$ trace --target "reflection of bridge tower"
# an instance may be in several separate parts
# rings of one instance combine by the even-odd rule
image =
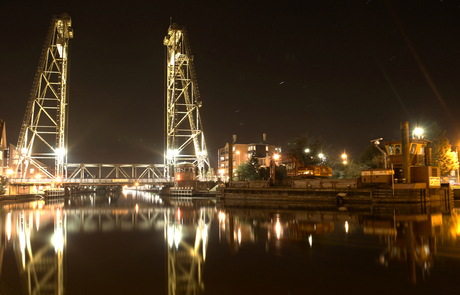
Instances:
[[[179,294],[204,294],[204,284],[202,281],[202,273],[205,261],[211,222],[213,215],[213,210],[210,208],[202,208],[198,210],[194,208],[184,208],[182,209],[178,207],[177,210],[170,209],[165,214],[165,238],[167,250],[168,280],[168,294],[172,295]]]
[[[53,17],[40,58],[37,72],[36,72],[18,140],[15,160],[16,170],[22,174],[17,176],[24,177],[30,164],[51,178],[65,176],[64,168],[66,161],[66,116],[67,94],[67,81],[69,41],[73,36],[71,25],[71,18],[66,14]],[[54,175],[47,169],[41,161],[49,159],[55,161],[55,171]]]
[[[12,247],[16,258],[16,263],[20,276],[23,281],[21,286],[27,286],[27,294],[63,294],[64,290],[63,254],[65,242],[65,217],[61,210],[35,210],[31,208],[22,210],[17,210],[11,211],[2,217],[6,230],[2,239],[2,258],[3,252]],[[43,239],[43,232],[50,235],[48,239]],[[39,230],[41,238],[37,238]]]
[[[201,106],[200,96],[190,47],[188,41],[187,31],[176,24],[172,24],[168,30],[168,36],[165,37],[164,44],[167,48],[166,65],[166,76],[165,119],[166,117],[165,132],[166,141],[165,148],[165,161],[169,170],[166,174],[171,178],[174,173],[172,170],[179,161],[188,162],[196,164],[198,168],[198,175],[202,178],[210,166],[199,109]],[[192,142],[194,149],[191,147]]]

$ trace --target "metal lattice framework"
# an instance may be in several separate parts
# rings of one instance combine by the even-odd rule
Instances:
[[[168,36],[165,37],[164,44],[167,48],[166,59],[166,76],[165,119],[166,117],[165,132],[166,141],[165,148],[165,161],[168,177],[172,177],[175,165],[181,162],[186,162],[195,164],[198,168],[198,176],[202,179],[209,170],[210,166],[199,109],[202,105],[200,98],[198,86],[193,62],[193,58],[189,44],[186,30],[180,27],[176,24],[171,24],[168,30]]]
[[[66,152],[67,148],[66,137],[67,76],[68,68],[69,41],[73,36],[70,16],[65,13],[60,16],[54,16],[51,22],[44,46],[41,54],[37,71],[35,75],[31,92],[18,140],[15,161],[17,177],[25,177],[29,166],[34,166],[41,172],[51,178],[65,177]],[[53,159],[55,168],[51,166]]]
[[[168,295],[185,294],[204,294],[204,284],[202,277],[206,256],[209,239],[209,235],[214,214],[212,208],[200,208],[199,211],[194,208],[188,208],[183,213],[179,207],[175,210],[168,210],[165,214],[165,239],[167,250]],[[184,218],[180,215],[184,214]]]

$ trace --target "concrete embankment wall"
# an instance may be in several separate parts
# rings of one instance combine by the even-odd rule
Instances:
[[[402,189],[380,188],[356,188],[356,182],[352,180],[326,180],[295,180],[282,186],[278,186],[270,187],[267,182],[235,182],[229,185],[229,187],[221,188],[221,193],[218,197],[218,201],[242,201],[247,202],[270,201],[288,201],[295,202],[299,201],[318,202],[332,202],[338,205],[346,203],[350,204],[357,203],[424,203],[434,201],[438,201],[448,203],[453,202],[453,193],[451,189],[447,188],[432,189],[426,188]]]

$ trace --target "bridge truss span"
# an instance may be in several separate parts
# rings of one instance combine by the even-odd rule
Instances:
[[[109,181],[111,184],[118,183],[130,183],[139,182],[139,184],[157,183],[161,182],[163,183],[167,181],[164,175],[164,164],[67,164],[66,169],[71,173],[65,181],[69,183],[94,184],[100,183],[101,184],[107,184]]]

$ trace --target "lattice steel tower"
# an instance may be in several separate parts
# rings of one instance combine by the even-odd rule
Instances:
[[[166,174],[168,178],[174,175],[174,167],[181,162],[186,162],[195,164],[198,168],[198,175],[202,180],[210,169],[209,160],[199,110],[202,104],[200,100],[200,96],[190,47],[186,30],[174,23],[168,28],[168,33],[163,42],[166,47],[166,73],[165,116],[166,120],[165,125],[165,154]]]
[[[17,144],[15,160],[17,176],[25,177],[30,164],[51,178],[66,177],[65,165],[67,160],[66,153],[67,149],[66,136],[66,128],[67,82],[69,41],[73,36],[73,31],[71,27],[71,18],[67,13],[52,18],[46,39],[40,58],[37,72],[36,72]],[[54,173],[45,167],[47,163],[52,168],[52,160],[54,160]]]

